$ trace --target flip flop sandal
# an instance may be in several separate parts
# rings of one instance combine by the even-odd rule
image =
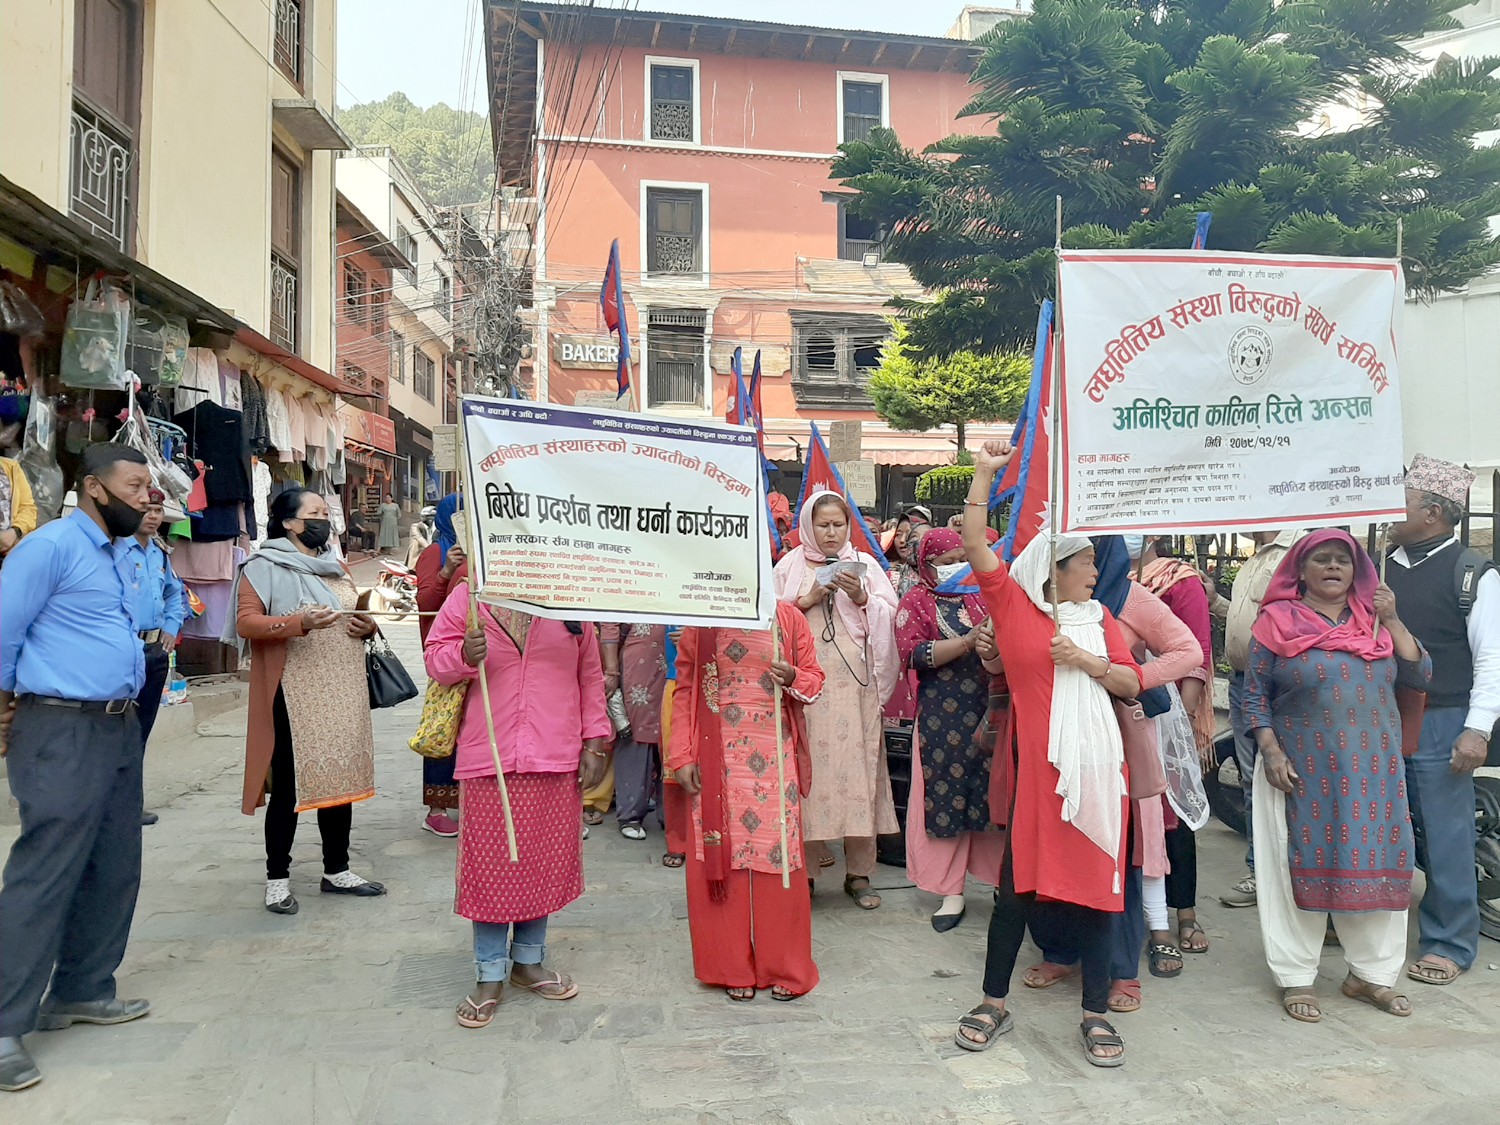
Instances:
[[[828,868],[834,866],[837,861],[835,856],[831,854],[826,854],[819,860],[819,868]]]
[[[1440,986],[1448,985],[1463,972],[1454,963],[1442,964],[1424,958],[1411,963],[1407,969],[1407,977],[1425,984]],[[1437,976],[1424,975],[1428,972],[1435,972]]]
[[[1380,1010],[1397,1017],[1406,1017],[1412,1014],[1409,998],[1392,988],[1377,986],[1350,973],[1341,986],[1341,991],[1347,997],[1368,1003]],[[1407,1001],[1406,1010],[1397,1010],[1393,1005],[1397,1000]]]
[[[736,1002],[749,1002],[755,1000],[755,989],[750,987],[743,988],[726,988],[726,994],[731,1001]],[[737,995],[737,993],[747,993],[743,995]]]
[[[604,818],[604,814],[597,810],[590,808],[584,810],[582,815],[583,823],[587,825],[598,825],[602,823]]]
[[[1113,983],[1106,1004],[1112,1012],[1123,1014],[1137,1011],[1142,1005],[1142,988],[1140,980],[1120,980]]]
[[[1113,1068],[1122,1066],[1125,1060],[1123,1040],[1108,1021],[1100,1017],[1089,1017],[1080,1023],[1080,1037],[1085,1053],[1086,1060],[1092,1065],[1104,1068]],[[1099,1047],[1121,1047],[1121,1053],[1113,1056],[1102,1056],[1096,1053]],[[1099,1029],[1106,1033],[1098,1035],[1089,1034],[1094,1029]]]
[[[457,1012],[456,1017],[459,1026],[469,1029],[478,1029],[487,1026],[493,1019],[496,1007],[500,1001],[498,997],[479,1003],[466,996],[465,1004],[475,1012],[476,1016],[470,1018]]]
[[[959,1020],[959,1031],[955,1033],[955,1042],[959,1047],[972,1052],[980,1052],[988,1049],[999,1036],[1012,1030],[1014,1025],[1010,1012],[987,1003],[982,1003]],[[975,1040],[963,1035],[963,1029],[975,1032],[984,1036],[983,1040]]]
[[[1148,946],[1149,964],[1149,969],[1152,975],[1159,978],[1174,978],[1180,975],[1183,970],[1182,962],[1183,958],[1182,951],[1172,945],[1164,943],[1155,943]],[[1175,960],[1179,961],[1179,966],[1173,970],[1164,970],[1159,967],[1162,961]]]
[[[1310,989],[1291,989],[1285,990],[1282,999],[1282,1005],[1287,1014],[1292,1018],[1301,1022],[1316,1023],[1321,1020],[1321,1010],[1316,993]],[[1300,1005],[1310,1007],[1314,1014],[1310,1015],[1300,1014],[1292,1010],[1293,1005]]]
[[[1179,947],[1183,953],[1194,954],[1205,954],[1209,947],[1206,932],[1198,922],[1194,921],[1180,923],[1178,927]],[[1192,942],[1195,936],[1201,934],[1206,939],[1201,947],[1193,947]]]
[[[771,991],[772,1000],[783,1002],[788,1002],[798,998],[803,994],[793,992],[780,986],[774,986]]]
[[[685,855],[681,853],[673,853],[669,852],[663,854],[661,862],[664,867],[674,869],[683,867],[685,863]]]
[[[1023,984],[1027,987],[1035,989],[1043,989],[1051,987],[1074,974],[1077,966],[1067,966],[1044,961],[1027,969],[1023,977]]]
[[[866,877],[847,876],[844,882],[844,892],[851,897],[862,910],[873,910],[879,908],[882,903],[880,895],[874,891]],[[864,883],[863,890],[855,886],[856,882]]]
[[[528,983],[517,980],[512,976],[510,983],[534,993],[545,999],[558,1001],[570,999],[577,995],[579,991],[578,985],[570,979],[564,978],[562,974],[554,972],[551,979]],[[562,990],[549,992],[547,989]]]

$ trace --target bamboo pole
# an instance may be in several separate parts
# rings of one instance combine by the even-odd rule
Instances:
[[[1377,567],[1379,584],[1385,584],[1387,555],[1386,549],[1389,530],[1391,525],[1389,523],[1381,525],[1377,549]],[[1372,632],[1372,639],[1378,638],[1380,629],[1380,621],[1377,613],[1374,617]]]
[[[1050,470],[1049,493],[1050,578],[1052,586],[1051,600],[1054,635],[1060,635],[1058,576],[1058,539],[1059,499],[1058,494],[1061,470],[1060,455],[1061,445],[1055,422],[1060,405],[1057,355],[1061,340],[1060,263],[1062,248],[1063,201],[1060,193],[1055,198],[1055,242],[1057,294],[1054,304],[1052,359],[1052,370],[1046,374],[1052,385],[1050,408],[1049,413],[1053,422],[1049,436]]]
[[[784,752],[783,687],[773,674],[773,699],[780,823],[781,866],[783,889],[790,889],[790,869],[788,816]],[[780,662],[781,656],[779,623],[774,611],[771,625],[772,637],[772,663]]]
[[[468,480],[469,469],[466,446],[466,424],[460,402],[460,414],[457,431],[458,461],[457,489],[460,507],[465,513],[464,522],[468,532],[465,546],[469,564],[468,594],[469,602],[468,627],[472,629],[480,627],[477,590],[483,580],[483,561],[477,549],[477,521],[473,518],[474,514],[463,502],[464,492],[473,493],[472,482]],[[485,660],[478,665],[478,677],[489,744],[504,816],[510,862],[519,862],[516,833],[507,785],[499,752]]]

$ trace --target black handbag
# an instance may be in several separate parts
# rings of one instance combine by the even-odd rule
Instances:
[[[395,655],[381,632],[377,631],[367,639],[366,650],[367,679],[370,705],[372,709],[383,709],[393,707],[417,697],[420,692],[400,661]]]

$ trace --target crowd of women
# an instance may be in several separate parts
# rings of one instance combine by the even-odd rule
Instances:
[[[557,1001],[577,995],[578,984],[545,965],[548,918],[583,893],[581,841],[612,805],[623,838],[646,841],[651,819],[665,828],[664,866],[685,869],[695,975],[737,1001],[798,998],[819,982],[810,938],[818,875],[843,859],[843,891],[857,908],[875,911],[876,836],[898,831],[883,735],[890,714],[912,718],[914,764],[905,828],[909,876],[938,900],[930,924],[941,933],[962,924],[969,876],[995,888],[980,1004],[960,1020],[956,1044],[980,1052],[1014,1026],[1008,993],[1027,928],[1044,956],[1024,972],[1025,985],[1044,989],[1081,973],[1081,1050],[1098,1067],[1124,1063],[1124,1041],[1106,1016],[1140,1008],[1142,954],[1153,977],[1173,979],[1209,942],[1196,917],[1196,831],[1208,817],[1198,767],[1213,738],[1208,593],[1194,568],[1158,554],[1155,540],[1037,535],[1009,566],[994,552],[986,498],[1011,449],[993,442],[982,448],[960,528],[893,528],[898,574],[851,546],[850,508],[831,491],[808,496],[774,576],[778,607],[770,630],[577,624],[476,604],[454,528],[455,497],[438,505],[435,540],[417,561],[427,675],[461,699],[452,756],[424,762],[425,829],[458,838],[456,912],[472,922],[476,984],[456,1010],[464,1028],[492,1021],[507,982]],[[1302,537],[1274,573],[1254,628],[1242,706],[1259,751],[1253,803],[1265,955],[1289,1016],[1319,1019],[1313,983],[1330,913],[1350,966],[1343,993],[1400,1016],[1412,1008],[1398,992],[1413,857],[1394,694],[1397,684],[1421,686],[1431,665],[1361,547],[1342,531]],[[295,912],[287,871],[297,812],[316,808],[323,840],[325,892],[370,896],[384,889],[349,871],[350,806],[373,791],[369,713],[321,705],[363,682],[362,644],[376,624],[356,611],[349,575],[324,552],[329,524],[316,495],[291,491],[277,498],[267,540],[242,571],[237,635],[255,651],[245,811],[266,801],[267,909]]]

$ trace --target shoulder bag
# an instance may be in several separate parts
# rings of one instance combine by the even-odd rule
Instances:
[[[371,709],[390,708],[417,697],[419,693],[414,683],[380,631],[378,630],[367,639],[366,646],[367,679]]]

